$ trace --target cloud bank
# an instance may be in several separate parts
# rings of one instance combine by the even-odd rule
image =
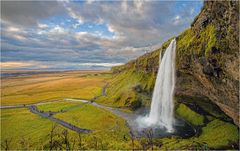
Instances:
[[[177,35],[186,28],[188,28],[193,19],[199,12],[202,6],[202,1],[145,1],[140,0],[136,1],[20,1],[16,2],[10,1],[2,1],[1,32],[1,61],[6,63],[17,62],[26,63],[37,62],[36,68],[40,66],[53,69],[82,69],[88,68],[92,69],[97,68],[109,68],[114,65],[125,63],[129,60],[133,59],[160,46],[163,42],[172,37]],[[32,68],[35,65],[26,67]]]

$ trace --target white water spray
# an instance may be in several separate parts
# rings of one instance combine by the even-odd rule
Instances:
[[[146,126],[158,126],[166,128],[168,132],[173,132],[174,114],[173,116],[174,106],[174,100],[173,102],[175,83],[175,67],[176,45],[176,41],[177,40],[173,39],[170,44],[168,48],[166,50],[162,59],[161,58],[161,52],[159,56],[160,62],[157,77],[153,93],[151,108],[149,115],[145,117],[140,119],[141,123],[145,125]]]

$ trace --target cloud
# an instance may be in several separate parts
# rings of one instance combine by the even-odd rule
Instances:
[[[1,18],[6,21],[16,25],[23,26],[28,26],[37,25],[38,21],[41,19],[48,18],[46,17],[57,15],[62,15],[66,12],[65,11],[64,7],[61,2],[53,1],[1,1]]]
[[[83,22],[88,22],[103,23],[107,24],[108,28],[110,32],[114,33],[114,38],[118,41],[114,41],[115,45],[123,47],[133,46],[134,47],[143,47],[151,43],[155,44],[162,43],[167,39],[172,36],[176,36],[182,30],[190,25],[190,21],[182,22],[184,24],[179,24],[180,20],[176,19],[172,25],[172,18],[177,15],[174,10],[175,2],[171,1],[129,1],[105,2],[99,1],[90,4],[76,5],[70,3],[66,7],[71,9],[70,16],[72,12]],[[175,27],[176,24],[180,25],[179,27]],[[191,15],[192,19],[195,15]]]
[[[42,29],[43,29],[50,27],[46,24],[38,24],[38,27]]]
[[[11,62],[0,62],[1,68],[2,69],[4,70],[9,69],[16,69],[23,68],[21,69],[26,68],[26,69],[29,68],[42,69],[46,69],[50,67],[47,65],[42,65],[38,62],[31,62],[33,61],[29,62],[20,62],[14,61],[16,62],[12,61],[9,61]]]
[[[200,9],[202,2],[148,1],[137,1],[91,1],[85,2],[57,1],[27,1],[9,2],[3,1],[2,4],[1,29],[2,35],[1,39],[2,61],[7,62],[37,62],[50,68],[63,68],[58,65],[61,64],[66,68],[79,68],[84,66],[93,67],[109,67],[104,63],[110,63],[109,66],[118,63],[124,63],[156,48],[160,47],[161,44],[168,39],[179,34],[180,32],[189,27],[191,22]],[[41,65],[34,64],[39,67]]]
[[[86,69],[90,68],[93,69],[97,69],[101,68],[108,69],[114,66],[118,66],[124,64],[122,63],[97,63],[91,62],[87,63],[69,62],[50,61],[52,62],[42,61],[30,61],[26,62],[18,61],[10,61],[8,62],[0,62],[1,66],[1,69],[5,70],[14,69],[42,69],[46,70],[49,69],[53,69],[64,70],[69,68],[70,66],[72,70],[73,69]]]
[[[1,62],[1,68],[4,68],[2,69],[7,68],[16,68],[23,67],[32,66],[33,64],[32,63],[22,62]]]
[[[81,63],[77,65],[84,66],[96,66],[109,67],[122,65],[124,63]]]
[[[178,24],[182,23],[182,18],[178,15],[174,17],[173,20],[173,24],[176,25],[180,25]]]

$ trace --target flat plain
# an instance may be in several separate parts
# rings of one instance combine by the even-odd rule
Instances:
[[[105,80],[111,76],[107,73],[107,71],[78,71],[64,72],[46,73],[42,73],[30,75],[17,76],[2,78],[1,83],[1,105],[7,105],[26,104],[38,102],[43,101],[49,101],[49,100],[65,98],[67,97],[72,98],[91,99],[97,95],[101,94],[102,88],[105,84]]]
[[[106,84],[106,80],[112,76],[106,71],[72,71],[70,72],[62,72],[29,74],[18,76],[11,76],[2,78],[1,93],[1,106],[31,104],[35,104],[40,112],[58,112],[69,109],[69,111],[56,114],[53,117],[63,120],[71,124],[84,128],[91,129],[93,133],[87,134],[81,134],[81,144],[79,147],[79,134],[64,127],[56,124],[52,121],[48,119],[32,113],[26,108],[1,109],[1,148],[5,150],[8,146],[8,149],[44,149],[49,148],[51,130],[56,126],[54,130],[56,135],[61,135],[66,129],[68,132],[68,136],[72,146],[71,147],[76,149],[93,148],[105,149],[114,147],[120,149],[129,147],[128,143],[129,139],[128,134],[129,129],[125,126],[125,120],[103,109],[98,108],[90,104],[85,104],[81,102],[65,101],[64,98],[73,98],[90,100],[95,97],[101,95],[103,88]],[[55,141],[61,141],[61,139],[56,136]],[[96,141],[102,144],[96,146],[95,141]],[[20,71],[24,73],[29,71]],[[59,146],[63,148],[64,150],[64,146]],[[78,142],[76,144],[72,142]]]

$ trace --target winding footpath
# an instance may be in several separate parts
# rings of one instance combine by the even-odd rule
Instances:
[[[0,106],[0,109],[10,109],[23,108],[27,108],[29,109],[31,113],[36,114],[42,117],[46,118],[59,124],[69,129],[78,133],[88,133],[92,132],[92,131],[88,129],[80,128],[67,122],[63,120],[62,120],[52,117],[52,115],[59,113],[63,113],[78,107],[82,106],[87,103],[90,103],[94,101],[99,97],[106,95],[106,89],[108,84],[107,81],[105,85],[103,88],[101,95],[95,97],[89,101],[87,100],[78,100],[69,98],[65,98],[64,100],[69,101],[76,101],[85,103],[83,104],[76,105],[74,106],[61,111],[55,112],[49,112],[51,111],[45,112],[39,111],[36,105],[47,104],[55,102],[59,102],[59,100],[55,100],[48,102],[40,102],[29,104],[14,105],[6,106]]]
[[[88,133],[92,131],[88,129],[86,129],[80,128],[76,126],[62,120],[55,118],[51,116],[49,116],[49,114],[45,112],[40,112],[35,105],[32,105],[28,106],[29,110],[33,113],[48,119],[57,123],[65,127],[78,133]]]
[[[54,114],[66,112],[74,108],[84,105],[84,104],[77,105],[62,111],[58,112],[45,112],[39,111],[36,105],[45,104],[53,103],[54,102],[58,102],[56,101],[50,101],[52,102],[48,102],[42,103],[43,102],[31,104],[32,105],[24,105],[8,106],[1,106],[0,109],[6,109],[27,108],[29,109],[31,113],[36,114],[42,117],[46,118],[59,124],[65,127],[66,128],[67,128],[78,133],[88,133],[92,132],[91,130],[77,127],[78,126],[72,125],[73,124],[67,122],[63,120],[58,119],[51,116],[52,113],[52,115]]]
[[[139,128],[139,124],[135,120],[146,111],[144,111],[145,109],[143,108],[138,110],[133,113],[129,113],[121,111],[119,108],[115,108],[107,106],[94,102],[97,98],[102,96],[106,96],[106,89],[108,85],[107,81],[104,87],[103,86],[102,93],[98,96],[97,96],[90,100],[77,99],[69,98],[64,98],[64,101],[75,102],[81,102],[81,104],[76,105],[60,111],[54,112],[49,111],[45,112],[41,111],[38,110],[37,105],[43,104],[47,104],[55,102],[59,102],[59,100],[55,100],[48,102],[41,102],[29,104],[25,105],[26,104],[20,105],[4,106],[0,106],[0,109],[4,109],[23,108],[27,108],[29,109],[31,113],[36,114],[42,117],[46,118],[59,124],[63,126],[68,129],[69,129],[78,133],[88,133],[92,132],[92,130],[83,128],[80,128],[67,122],[63,120],[58,119],[52,116],[56,114],[67,112],[75,108],[78,108],[85,105],[86,104],[91,104],[99,108],[101,108],[110,112],[126,120],[126,124],[130,131],[130,134],[134,137],[140,137],[144,135],[143,131],[139,131],[138,126]],[[184,128],[184,132],[187,130],[192,129],[195,131],[194,134],[197,134],[196,129],[189,124],[188,123],[189,126]],[[180,129],[182,129],[183,128],[181,124],[175,128]],[[190,134],[179,134],[183,136],[188,136]],[[192,132],[187,132],[193,135]]]

